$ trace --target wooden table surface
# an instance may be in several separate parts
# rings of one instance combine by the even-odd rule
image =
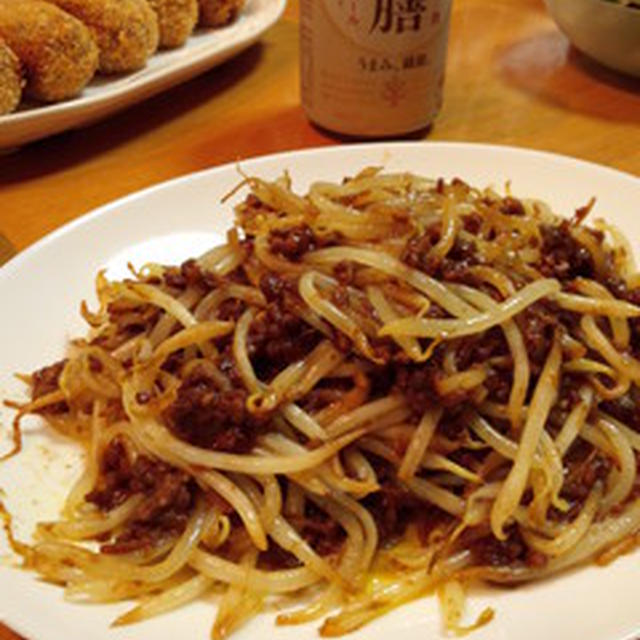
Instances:
[[[37,142],[9,155],[0,156],[0,229],[17,249],[23,249],[53,229],[102,204],[139,189],[196,170],[265,153],[313,146],[342,144],[341,140],[317,129],[307,121],[299,103],[297,5],[294,0],[279,23],[257,44],[225,65],[94,126]],[[541,0],[455,0],[443,110],[426,139],[488,142],[522,146],[567,154],[640,175],[640,82],[605,70],[571,49],[545,12]],[[0,626],[0,640],[16,640],[17,636]]]

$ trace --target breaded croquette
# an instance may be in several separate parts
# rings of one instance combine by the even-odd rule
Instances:
[[[13,51],[20,61],[26,77],[25,93],[36,99],[49,102],[63,100],[77,95],[93,77],[98,63],[98,49],[89,31],[80,21],[56,7],[41,0],[0,0],[0,35]]]
[[[200,13],[199,24],[206,27],[218,27],[226,25],[230,23],[234,20],[245,4],[245,0],[198,0]]]
[[[198,0],[147,0],[158,17],[161,48],[175,48],[184,44],[193,31],[198,20]]]
[[[22,85],[23,83],[19,61],[11,49],[4,41],[0,39],[0,115],[12,112],[16,108],[20,101],[22,93]]]
[[[150,55],[156,51],[159,41],[158,24],[156,15],[145,0],[47,0],[80,20],[89,28],[97,43],[100,51],[99,71],[107,74],[133,71],[142,68]]]

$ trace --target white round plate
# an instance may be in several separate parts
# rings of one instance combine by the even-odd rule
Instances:
[[[85,126],[187,80],[227,60],[252,44],[280,18],[286,6],[286,0],[247,0],[246,5],[236,21],[225,27],[217,29],[198,29],[183,46],[170,50],[160,51],[151,57],[143,69],[127,74],[115,76],[96,76],[78,97],[62,102],[45,105],[22,106],[14,113],[0,116],[0,149],[24,144],[72,128]]]
[[[23,391],[11,374],[17,371],[31,371],[62,356],[66,339],[85,330],[78,318],[79,301],[92,298],[93,277],[97,270],[106,268],[111,276],[125,275],[127,260],[139,266],[146,261],[178,262],[221,240],[231,221],[231,203],[220,204],[220,200],[240,179],[237,166],[227,165],[163,184],[105,206],[46,237],[0,269],[0,354],[0,396],[20,397]],[[503,187],[508,179],[516,196],[544,198],[559,213],[570,215],[593,196],[598,197],[593,216],[603,216],[620,226],[635,243],[640,231],[640,179],[602,167],[546,153],[481,145],[436,143],[393,143],[335,147],[275,155],[242,162],[242,171],[269,179],[289,170],[296,189],[303,190],[314,180],[339,180],[371,165],[449,178],[457,176],[474,185]],[[640,635],[638,588],[640,581],[640,554],[627,555],[606,568],[587,566],[544,582],[510,590],[487,587],[470,593],[469,620],[486,606],[495,607],[495,620],[470,636],[475,640],[539,640],[543,638],[593,640],[629,640]],[[31,573],[0,566],[0,619],[32,640],[167,640],[177,637],[207,639],[213,618],[212,603],[203,601],[132,627],[109,628],[110,621],[130,605],[94,605],[66,603],[60,588],[37,581]],[[0,466],[0,483],[10,510],[16,511],[19,534],[27,536],[34,520],[54,517],[77,467],[77,451],[42,430],[35,420],[29,425],[24,453]],[[355,640],[443,638],[436,600],[430,596],[394,611],[350,636]],[[234,636],[240,640],[303,640],[317,638],[316,626],[275,628],[273,611],[258,616]],[[5,434],[9,429],[10,412],[5,409],[0,415]],[[8,447],[7,437],[0,445]]]

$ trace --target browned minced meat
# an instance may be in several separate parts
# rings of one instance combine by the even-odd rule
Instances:
[[[523,205],[521,201],[513,197],[506,197],[501,201],[499,209],[503,214],[507,215],[518,216],[520,217],[525,215],[525,210]]]
[[[505,540],[499,540],[489,532],[482,536],[478,536],[478,532],[471,529],[467,534],[463,533],[461,537],[461,543],[471,551],[475,564],[483,566],[511,566],[518,562],[523,564],[526,553],[526,546],[518,532],[517,527],[511,527],[506,530],[507,536]]]
[[[146,331],[155,324],[161,312],[159,308],[154,305],[149,304],[141,305],[124,300],[115,300],[109,304],[107,309],[109,316],[110,323],[116,326],[119,334],[135,335]]]
[[[275,272],[267,272],[261,276],[259,284],[260,289],[264,295],[268,302],[282,302],[285,295],[288,294],[293,296],[297,295],[298,288],[297,284],[297,280],[290,277],[284,276]]]
[[[578,508],[586,499],[597,480],[604,480],[612,468],[612,461],[583,440],[577,440],[570,448],[564,458],[565,470],[565,481],[560,495]],[[571,511],[567,516],[571,517]]]
[[[270,540],[266,551],[261,552],[258,558],[257,567],[266,570],[272,570],[289,569],[299,567],[301,564],[297,557],[274,542]]]
[[[120,299],[108,303],[107,310],[112,332],[98,336],[90,342],[107,350],[112,350],[116,348],[128,339],[147,331],[155,324],[162,311],[154,305],[148,304],[139,304]]]
[[[316,234],[306,223],[304,223],[284,229],[274,229],[269,232],[269,245],[271,252],[281,255],[291,261],[298,261],[308,252],[313,250],[338,244],[342,241],[343,235],[339,232],[330,232],[322,234]]]
[[[483,219],[482,215],[477,212],[473,212],[462,216],[462,221],[464,229],[468,232],[474,235],[478,233],[482,227]]]
[[[169,486],[177,489],[188,481],[188,475],[162,462],[153,460],[143,455],[139,455],[132,461],[121,438],[114,438],[105,448],[101,456],[99,480],[93,490],[85,496],[86,500],[107,511],[123,503],[127,498],[136,493],[150,494],[160,488],[160,495],[150,505],[146,505],[141,514],[149,517],[163,501],[170,502],[163,496],[175,494],[175,490],[168,491]]]
[[[490,371],[484,382],[484,385],[488,392],[487,400],[497,402],[503,404],[507,403],[509,399],[513,381],[512,371],[494,370]]]
[[[330,404],[338,401],[343,397],[344,393],[348,391],[353,387],[353,381],[349,378],[326,378],[318,382],[316,386],[303,397],[298,400],[299,405],[307,412],[314,413]]]
[[[166,269],[163,275],[163,279],[165,284],[169,287],[176,289],[185,289],[187,285],[187,282],[185,277],[182,273],[180,268],[176,267],[171,267]]]
[[[640,495],[640,477],[636,474],[633,486],[631,491],[627,499],[630,503],[636,500]],[[640,451],[635,451],[634,454],[635,456],[636,468],[640,470]]]
[[[234,517],[235,512],[233,507],[224,498],[214,491],[208,491],[203,494],[207,503],[220,514],[227,515]]]
[[[397,538],[404,533],[408,524],[420,520],[419,514],[427,509],[427,505],[422,502],[401,485],[396,477],[396,470],[386,461],[374,455],[366,454],[375,471],[380,489],[366,496],[361,503],[372,515],[376,523],[381,544]]]
[[[450,453],[447,457],[452,461],[474,472],[478,471],[487,457],[489,456],[492,450],[488,447],[484,449],[479,448],[475,449],[460,447]]]
[[[317,239],[311,228],[305,224],[302,224],[284,229],[275,229],[270,232],[269,237],[269,246],[272,253],[279,254],[291,261],[299,261],[307,252],[316,248],[317,244]]]
[[[489,358],[508,355],[509,351],[508,345],[500,328],[493,328],[480,335],[474,335],[458,339],[456,345],[456,364],[458,369],[462,371],[471,367],[472,365],[485,363]]]
[[[64,359],[51,365],[43,367],[32,374],[32,387],[31,391],[33,400],[53,392],[59,388],[59,378],[65,365],[68,360]]]
[[[347,287],[340,284],[334,288],[331,293],[331,301],[336,306],[344,308],[349,306],[349,292]]]
[[[434,386],[435,377],[440,373],[439,367],[427,361],[424,365],[414,365],[410,364],[402,366],[395,366],[395,387],[405,398],[416,415],[421,415],[428,408],[433,406],[438,400],[438,395]]]
[[[141,392],[137,392],[135,398],[137,403],[141,405],[147,404],[151,399],[152,398],[152,394],[150,392],[146,391],[139,391]]]
[[[253,193],[249,193],[246,197],[244,201],[241,206],[244,207],[248,207],[252,209],[257,209],[268,212],[273,212],[274,210],[271,206],[261,200],[258,196]]]
[[[96,487],[84,497],[105,512],[112,509],[134,494],[143,494],[145,499],[134,513],[125,530],[112,541],[102,546],[101,550],[106,553],[123,553],[152,546],[158,539],[180,533],[184,528],[193,505],[197,486],[187,474],[165,463],[140,455],[132,462],[122,441],[118,437],[109,443],[102,454],[100,474]]]
[[[433,224],[425,229],[422,234],[410,238],[405,247],[401,258],[405,263],[414,268],[422,270],[429,266],[427,256],[432,247],[437,243],[441,235],[441,228],[439,224]]]
[[[607,401],[600,404],[600,408],[606,413],[617,419],[636,431],[640,433],[640,390],[634,385],[627,394],[613,401]]]
[[[557,225],[540,225],[543,242],[541,250],[541,261],[539,267],[540,271],[547,277],[554,277],[562,281],[567,281],[579,277],[593,278],[595,274],[595,268],[592,256],[588,249],[575,240],[570,232],[571,226],[569,221],[564,221]]]
[[[232,344],[229,342],[222,351],[218,366],[219,370],[228,378],[234,388],[244,388],[244,382],[239,372],[235,361],[232,354]]]
[[[349,290],[346,286],[340,284],[335,287],[331,293],[331,300],[338,308],[345,309],[349,308],[364,317],[374,318],[375,314],[373,307],[367,299],[355,299],[350,295]],[[369,343],[373,352],[375,357],[385,363],[390,361],[393,356],[402,361],[408,361],[402,350],[398,348],[397,343],[389,337],[376,337],[369,337]],[[337,349],[345,353],[353,350],[352,340],[340,331],[334,328],[332,339]]]
[[[332,327],[332,334],[331,339],[333,344],[341,353],[345,354],[349,354],[353,349],[352,340],[340,331]]]
[[[237,321],[245,310],[246,308],[244,301],[236,298],[229,298],[221,303],[218,309],[218,313],[217,315],[220,320],[227,321]]]
[[[265,420],[253,416],[246,408],[247,392],[242,388],[235,388],[228,390],[219,389],[215,381],[207,375],[202,367],[197,367],[181,384],[176,399],[166,413],[171,430],[180,438],[200,447],[214,450],[241,453],[249,452],[253,448],[257,436],[265,425]]]
[[[53,364],[40,369],[36,371],[32,374],[32,381],[31,392],[32,400],[35,400],[59,389],[59,379],[67,360],[63,359]],[[50,405],[41,409],[40,413],[56,414],[65,412],[69,409],[66,402],[62,401]]]
[[[468,272],[469,268],[479,262],[476,252],[475,243],[457,238],[452,248],[444,258],[435,258],[429,255],[430,250],[440,238],[440,226],[431,226],[421,235],[410,239],[401,258],[410,266],[423,271],[429,275],[441,280],[460,283],[475,284],[473,277]]]
[[[348,260],[344,260],[337,263],[333,268],[333,273],[335,277],[342,286],[347,286],[352,284],[354,280],[356,264],[353,262]]]
[[[393,362],[394,382],[393,389],[405,396],[409,406],[416,416],[423,414],[425,410],[437,404],[447,407],[455,406],[469,399],[474,390],[457,390],[447,395],[441,395],[438,390],[437,381],[445,375],[442,369],[442,349],[436,348],[431,359],[424,363],[419,364],[411,363]]]
[[[213,289],[222,283],[222,279],[214,273],[202,269],[195,259],[189,259],[181,264],[180,267],[170,267],[166,269],[163,275],[164,282],[167,286],[178,289],[183,289],[189,286],[197,286],[207,291]]]
[[[92,372],[97,373],[103,371],[103,364],[101,360],[90,354],[89,359],[89,367]]]
[[[454,441],[458,440],[463,434],[466,429],[467,420],[465,416],[465,407],[462,405],[456,405],[446,412],[444,412],[437,426],[437,432],[449,440]]]
[[[251,325],[248,337],[248,352],[259,379],[269,379],[289,364],[302,358],[317,345],[321,337],[318,331],[308,325],[300,318],[286,309],[280,302],[271,302],[266,309],[258,314]]]
[[[560,382],[557,400],[550,412],[546,427],[550,434],[555,437],[562,427],[568,417],[570,412],[580,400],[579,390],[584,385],[585,381],[583,375],[579,373],[563,372]]]
[[[464,256],[471,244],[461,240],[454,248],[460,247],[460,253],[452,250],[438,265],[438,268],[433,270],[429,275],[448,282],[467,284],[473,286],[478,285],[475,278],[469,271],[469,267],[478,263],[474,255],[470,252],[466,258]],[[487,287],[487,293],[493,295],[494,289]]]
[[[340,524],[325,512],[318,508],[312,503],[307,502],[305,506],[305,514],[301,517],[289,516],[289,521],[305,540],[318,554],[323,556],[338,552],[342,546],[345,538],[345,533]]]
[[[177,374],[179,370],[184,363],[185,357],[184,349],[180,349],[173,352],[166,358],[160,368],[165,371],[173,374]]]
[[[148,520],[136,519],[127,525],[126,529],[116,537],[114,541],[101,546],[101,552],[109,554],[121,554],[143,549],[152,548],[164,539],[181,534],[186,526],[193,503],[192,495],[185,492],[179,495],[173,500],[168,508],[158,511],[154,517]]]
[[[640,287],[628,291],[624,283],[620,283],[620,279],[616,278],[613,282],[605,283],[616,297],[625,298],[630,303],[640,306]],[[629,324],[631,331],[631,338],[630,343],[631,351],[634,357],[640,358],[640,318],[629,318]]]
[[[476,565],[493,567],[522,565],[530,567],[543,567],[547,561],[546,556],[538,552],[529,549],[523,540],[516,526],[506,527],[506,539],[501,541],[496,538],[489,532],[478,531],[472,528],[462,534],[459,542],[461,546],[468,547]]]
[[[430,533],[436,528],[452,522],[451,516],[433,505],[420,500],[408,491],[397,481],[394,470],[386,468],[387,464],[379,460],[375,461],[372,455],[370,459],[376,470],[380,489],[368,495],[361,501],[374,518],[379,533],[379,543],[383,545],[398,539],[404,534],[409,524],[415,525],[421,543],[427,545]]]
[[[94,489],[85,496],[86,501],[93,503],[101,509],[107,511],[123,503],[131,494],[135,492],[132,488],[132,465],[123,442],[118,438],[114,438],[106,447],[102,453],[99,479]]]
[[[287,519],[306,542],[321,556],[325,556],[338,553],[343,545],[346,535],[342,527],[325,512],[316,507],[313,503],[307,502],[304,516],[288,516]],[[260,568],[272,570],[291,568],[297,567],[301,564],[297,557],[270,540],[268,549],[260,555],[258,562]]]
[[[558,324],[557,314],[543,302],[535,302],[516,316],[515,320],[522,334],[527,352],[531,363],[540,367],[544,364],[552,343],[555,329]]]

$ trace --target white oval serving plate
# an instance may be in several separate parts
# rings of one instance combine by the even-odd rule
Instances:
[[[95,271],[105,267],[112,276],[125,275],[127,260],[138,266],[149,260],[178,262],[221,240],[231,221],[231,204],[218,202],[240,179],[236,165],[226,165],[166,183],[114,202],[62,228],[32,246],[0,269],[0,296],[3,312],[0,316],[0,396],[21,397],[23,390],[11,374],[16,371],[31,371],[63,355],[66,340],[85,330],[77,315],[80,299],[91,299]],[[289,169],[296,189],[303,190],[314,180],[338,180],[371,165],[447,178],[457,176],[474,185],[503,187],[508,179],[515,195],[545,199],[559,213],[570,215],[593,196],[598,197],[593,216],[603,216],[620,226],[636,244],[640,233],[640,179],[571,158],[513,148],[451,143],[391,143],[342,146],[274,155],[242,162],[243,172],[270,179]],[[640,581],[640,555],[634,552],[605,568],[587,566],[546,581],[510,590],[487,587],[469,594],[469,620],[488,605],[497,611],[494,621],[469,636],[474,640],[539,640],[543,638],[593,640],[627,640],[640,635],[638,588]],[[31,640],[167,640],[177,637],[206,640],[213,620],[212,603],[205,600],[131,627],[110,628],[110,622],[130,604],[90,605],[64,602],[61,588],[38,581],[31,573],[0,566],[0,616],[5,623]],[[19,535],[27,536],[35,519],[54,518],[77,468],[78,454],[73,448],[43,431],[35,420],[27,428],[24,453],[0,466],[0,482],[9,508],[15,512]],[[436,599],[424,598],[394,611],[349,636],[355,640],[370,640],[443,638]],[[259,615],[233,637],[239,640],[304,640],[317,638],[316,626],[275,628],[273,611]],[[5,438],[0,444],[7,448],[11,412],[2,408],[0,418]]]
[[[262,33],[278,20],[286,7],[286,0],[247,0],[246,5],[236,21],[225,27],[217,29],[198,29],[182,47],[158,52],[149,59],[145,68],[135,72],[118,76],[96,76],[80,96],[60,103],[24,106],[14,113],[0,116],[0,149],[16,146],[69,129],[85,126],[174,86],[220,64],[256,42]]]

